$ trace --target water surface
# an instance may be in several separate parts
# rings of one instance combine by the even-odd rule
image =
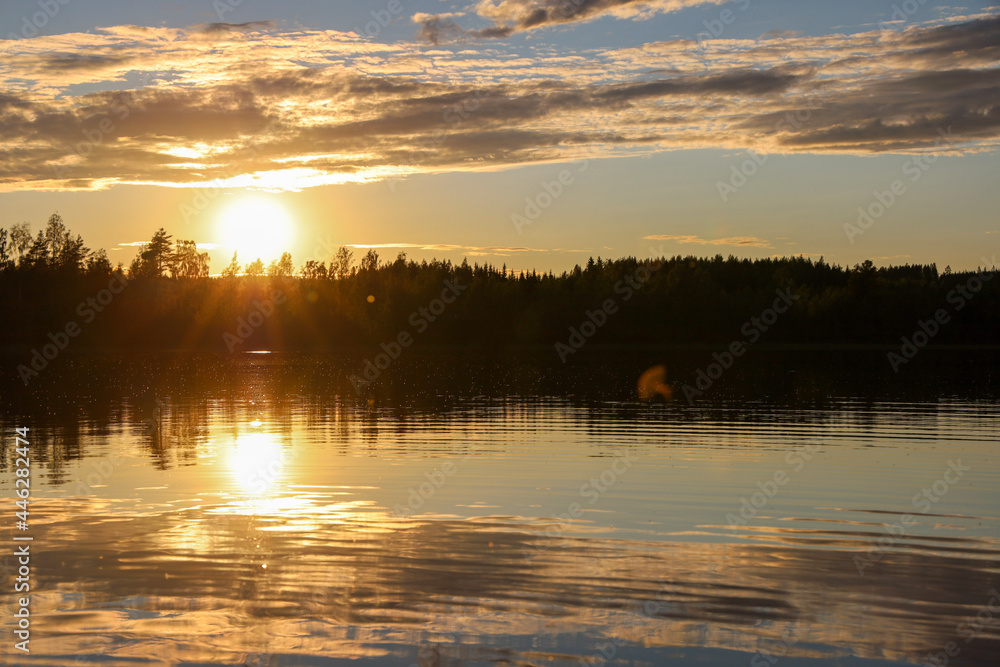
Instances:
[[[11,659],[23,665],[684,665],[917,665],[950,648],[948,664],[994,665],[1000,652],[1000,508],[995,357],[928,353],[925,368],[902,378],[886,373],[881,354],[847,353],[820,361],[815,353],[762,355],[723,379],[703,400],[639,402],[634,383],[643,369],[663,359],[647,353],[607,354],[572,367],[525,357],[461,358],[414,354],[358,396],[346,378],[360,365],[356,356],[244,355],[233,357],[119,356],[68,359],[35,387],[4,385],[2,428],[32,427],[32,654]],[[670,358],[679,386],[707,355],[694,352]],[[12,438],[6,438],[0,489],[13,497]]]

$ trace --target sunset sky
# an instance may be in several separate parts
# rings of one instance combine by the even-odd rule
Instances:
[[[803,254],[849,265],[871,258],[880,264],[918,262],[973,269],[1000,247],[1000,7],[978,2],[759,0],[380,0],[368,2],[229,0],[178,2],[87,0],[10,0],[0,7],[0,228],[27,221],[37,230],[57,210],[71,229],[125,265],[158,227],[211,249],[213,274],[224,268],[235,249],[243,262],[291,250],[296,265],[327,258],[338,245],[377,246],[382,257],[445,258],[560,272],[593,256],[669,254],[762,256]],[[873,212],[870,226],[853,234],[860,208]]]

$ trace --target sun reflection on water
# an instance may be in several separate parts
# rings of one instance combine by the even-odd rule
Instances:
[[[271,497],[280,490],[281,482],[285,476],[286,456],[281,445],[273,435],[259,432],[239,435],[229,458],[229,468],[238,487],[243,494],[259,497]]]

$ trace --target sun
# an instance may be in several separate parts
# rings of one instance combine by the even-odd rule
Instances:
[[[282,252],[290,250],[290,244],[294,235],[294,223],[291,216],[283,206],[272,199],[263,197],[250,197],[239,199],[226,207],[221,213],[219,219],[219,231],[222,245],[235,250],[239,255],[239,260],[245,264],[260,258],[266,263],[279,258]]]

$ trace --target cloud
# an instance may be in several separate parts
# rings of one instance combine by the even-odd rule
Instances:
[[[347,244],[346,247],[361,249],[403,249],[410,248],[430,251],[453,252],[462,252],[471,256],[507,256],[513,253],[538,252],[550,252],[554,250],[524,247],[490,246],[486,247],[449,244],[423,244],[401,243],[383,243],[381,244]],[[568,252],[583,252],[579,251],[564,250]]]
[[[645,19],[658,14],[673,12],[689,7],[710,4],[724,4],[730,0],[482,0],[470,8],[470,12],[490,21],[492,25],[477,29],[464,29],[453,20],[454,13],[444,13],[432,15],[420,13],[412,18],[420,25],[419,36],[422,40],[435,44],[463,38],[486,39],[502,39],[517,33],[558,25],[587,21],[606,16],[613,16],[620,19]]]
[[[770,242],[759,238],[751,236],[729,237],[709,240],[693,235],[652,235],[643,237],[644,240],[671,241],[681,244],[714,245],[719,246],[754,247],[769,248],[773,247]]]
[[[207,39],[205,31],[119,26],[85,33],[0,42],[0,190],[62,190],[107,188],[119,184],[150,184],[168,187],[242,187],[283,190],[395,178],[417,173],[500,170],[523,165],[700,148],[752,149],[760,153],[858,154],[928,152],[959,154],[994,149],[1000,141],[1000,16],[974,16],[890,33],[875,31],[850,35],[778,36],[760,39],[652,42],[635,47],[576,53],[536,45],[528,49],[497,43],[486,49],[439,50],[416,44],[384,44],[336,31],[226,29],[233,39]]]
[[[272,19],[265,21],[254,21],[242,23],[233,23],[217,22],[198,25],[191,29],[195,32],[208,35],[222,35],[236,33],[241,33],[256,32],[275,28],[275,23]]]
[[[452,20],[439,15],[423,15],[419,23],[418,38],[423,41],[436,45],[449,42],[456,41],[464,36],[468,33]]]

